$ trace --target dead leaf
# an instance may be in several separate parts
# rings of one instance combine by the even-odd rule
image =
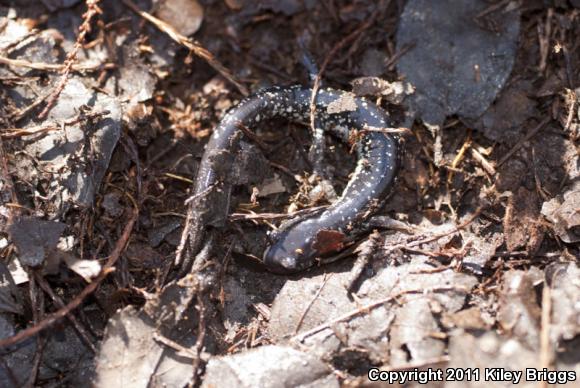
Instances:
[[[22,264],[33,267],[37,267],[42,264],[49,253],[56,248],[60,237],[66,226],[65,224],[58,222],[46,221],[33,218],[21,218],[14,221],[8,228],[12,240],[18,249],[19,259]]]
[[[558,236],[566,243],[572,243],[580,241],[580,187],[573,188],[565,192],[562,197],[553,199],[544,203],[542,207],[542,214],[548,218],[554,225],[554,229]]]

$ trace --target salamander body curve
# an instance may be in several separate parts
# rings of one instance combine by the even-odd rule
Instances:
[[[316,136],[323,136],[324,132],[328,132],[347,144],[353,131],[357,131],[356,142],[357,163],[354,173],[339,199],[323,211],[310,216],[292,220],[282,225],[273,236],[273,241],[264,254],[264,263],[269,270],[276,273],[287,274],[298,272],[315,265],[323,254],[318,236],[325,231],[337,231],[346,234],[363,221],[383,204],[392,189],[401,161],[401,152],[398,137],[376,129],[389,127],[389,118],[385,111],[371,102],[347,92],[331,89],[320,89],[316,97]],[[194,196],[202,196],[206,193],[217,190],[220,195],[229,197],[231,186],[224,184],[216,167],[215,158],[231,151],[241,134],[240,125],[252,127],[265,120],[276,118],[284,118],[290,121],[309,121],[312,89],[301,86],[269,88],[245,99],[226,114],[212,134],[201,162],[194,188]]]

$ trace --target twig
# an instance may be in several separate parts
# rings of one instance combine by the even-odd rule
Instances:
[[[70,302],[65,306],[57,311],[47,316],[36,325],[23,330],[12,336],[4,338],[0,340],[0,349],[12,346],[31,337],[36,335],[49,328],[58,321],[69,314],[83,303],[87,296],[94,292],[109,273],[114,271],[113,266],[117,261],[121,255],[128,241],[138,216],[138,209],[135,208],[119,239],[107,261],[103,267],[99,275],[89,284]]]
[[[216,184],[213,184],[208,187],[202,192],[193,195],[187,198],[184,202],[185,205],[188,205],[193,202],[198,200],[203,197],[209,194],[216,186]]]
[[[471,148],[472,142],[470,133],[469,131],[467,137],[462,146],[454,158],[450,166],[454,169],[456,169],[462,160],[463,160],[468,149]],[[454,172],[453,170],[449,173],[448,178],[446,182],[451,183],[454,176]]]
[[[366,125],[365,126],[362,130],[359,130],[359,134],[362,134],[370,132],[378,132],[388,134],[403,135],[407,135],[412,133],[410,129],[405,127],[391,128],[393,127],[377,127]]]
[[[364,270],[375,253],[381,240],[381,236],[378,230],[374,230],[368,237],[368,238],[357,247],[355,251],[357,257],[351,269],[348,277],[343,284],[349,293],[353,293]]]
[[[193,184],[194,182],[193,180],[176,174],[170,173],[164,173],[164,176],[180,181],[190,184]]]
[[[61,123],[50,123],[34,126],[27,128],[9,128],[5,130],[0,135],[3,138],[9,139],[27,136],[37,135],[57,130],[63,129],[67,126],[73,125],[83,121],[93,120],[109,114],[109,111],[100,111],[102,112],[87,113],[81,114],[74,118],[65,121]]]
[[[30,275],[30,284],[29,291],[31,303],[33,319],[34,324],[38,323],[45,312],[45,299],[43,294],[38,289],[38,285],[34,277]],[[36,347],[29,376],[27,380],[23,385],[23,388],[31,388],[35,386],[35,382],[38,375],[41,362],[43,358],[43,354],[46,343],[46,338],[40,337],[36,337]],[[34,270],[28,271],[29,275],[33,274]]]
[[[93,17],[102,12],[98,6],[99,0],[86,0],[87,11],[83,15],[83,22],[79,28],[79,33],[74,46],[71,52],[69,52],[64,63],[61,79],[50,96],[49,96],[47,104],[43,110],[39,115],[39,119],[41,120],[45,118],[55,104],[66,85],[73,66],[77,59],[78,51],[81,49],[87,34],[91,29],[91,21]]]
[[[49,124],[48,125],[44,124],[45,125],[40,125],[27,128],[10,128],[1,133],[0,136],[5,139],[10,139],[17,138],[25,136],[37,135],[53,131],[56,131],[62,128],[55,125]]]
[[[482,18],[495,11],[503,7],[508,4],[511,0],[504,0],[494,4],[490,5],[490,6],[479,13],[474,17],[477,19]]]
[[[326,56],[321,66],[319,71],[314,80],[310,103],[310,126],[313,134],[315,131],[315,114],[316,106],[315,104],[317,93],[320,87],[322,76],[330,62],[331,59],[335,56],[338,51],[351,42],[360,34],[371,26],[377,18],[379,11],[385,9],[388,4],[385,0],[381,0],[376,9],[370,17],[351,33],[345,37],[334,46]]]
[[[551,21],[553,16],[554,10],[553,8],[549,8],[547,12],[545,23],[543,25],[539,20],[537,24],[539,47],[540,45],[540,55],[539,68],[541,72],[544,72],[546,68],[548,56],[550,51],[551,25]]]
[[[205,337],[206,330],[205,325],[205,307],[202,295],[198,293],[197,296],[199,315],[198,330],[196,343],[194,348],[195,356],[196,356],[193,361],[193,374],[191,384],[192,388],[193,387],[197,386],[198,377],[201,358]]]
[[[404,55],[416,46],[416,44],[414,43],[410,43],[405,45],[398,51],[391,56],[385,63],[385,67],[390,71],[394,70],[394,67],[401,57]]]
[[[21,67],[43,71],[64,71],[66,67],[66,64],[56,64],[40,62],[32,62],[21,59],[13,59],[0,55],[0,64],[3,64],[14,67]],[[109,69],[115,67],[115,64],[111,63],[86,63],[76,64],[72,63],[70,71],[81,72],[95,71],[105,69]]]
[[[501,166],[504,163],[526,142],[528,141],[540,131],[551,119],[550,117],[546,117],[545,119],[540,122],[537,126],[528,132],[525,137],[518,142],[502,159],[498,162],[497,167]]]
[[[376,228],[389,229],[401,232],[407,234],[414,234],[422,230],[414,225],[385,216],[372,216],[367,222],[371,228]]]
[[[97,354],[97,350],[93,343],[91,339],[73,313],[66,316],[69,319],[82,342],[84,343],[93,354]],[[58,308],[64,308],[65,304],[63,300],[54,292],[46,280],[39,273],[35,271],[34,274],[37,282],[41,289],[45,292],[51,297]]]
[[[31,361],[32,366],[30,369],[30,374],[26,383],[21,387],[26,388],[33,388],[39,385],[35,384],[37,377],[38,379],[39,371],[40,367],[43,360],[44,352],[47,340],[42,337],[37,337],[36,342],[36,347],[34,356],[32,362]]]
[[[568,100],[568,114],[565,125],[564,126],[564,130],[565,132],[569,131],[570,128],[573,120],[576,113],[575,108],[578,98],[575,92],[569,90],[567,94],[567,96],[566,100]]]
[[[494,176],[496,173],[496,171],[493,165],[480,153],[476,147],[472,148],[471,149],[471,153],[473,157],[490,176]]]
[[[188,358],[193,360],[193,368],[194,374],[191,381],[192,382],[189,386],[196,386],[199,363],[200,360],[209,358],[208,354],[202,352],[203,348],[203,340],[205,336],[205,308],[201,302],[201,298],[198,294],[198,300],[200,308],[200,312],[198,328],[198,337],[194,349],[187,348],[157,332],[153,334],[153,339],[175,350],[179,356]]]
[[[182,357],[186,357],[193,360],[197,357],[194,351],[181,345],[178,343],[168,338],[157,332],[153,334],[153,339],[172,349],[176,351],[178,355]]]
[[[3,142],[0,136],[0,181],[4,187],[3,191],[8,191],[10,194],[12,203],[18,205],[11,208],[16,210],[10,210],[6,218],[9,223],[13,216],[17,215],[20,211],[21,208],[19,202],[18,197],[12,177],[10,174],[10,170],[8,164]]]
[[[416,289],[404,290],[392,295],[374,302],[365,305],[355,310],[353,310],[333,320],[326,322],[307,331],[294,336],[290,340],[301,342],[305,339],[324,330],[329,329],[336,324],[349,319],[368,312],[387,303],[395,300],[404,295],[413,294],[425,294],[430,292],[460,291],[466,293],[470,291],[466,288],[461,286],[443,286],[430,289],[421,288],[423,289]]]
[[[551,291],[548,284],[545,281],[542,293],[541,327],[540,340],[540,369],[545,368],[549,368],[551,360],[550,353],[550,342],[549,338],[551,310]],[[543,380],[542,387],[548,387],[547,382]]]
[[[285,174],[292,179],[295,179],[296,174],[292,172],[289,168],[281,164],[276,163],[271,161],[268,161],[269,165],[274,168],[280,171]]]
[[[235,126],[239,129],[251,140],[256,143],[261,150],[268,150],[268,147],[262,139],[257,135],[249,128],[240,121],[236,121]]]
[[[322,283],[316,293],[310,301],[299,318],[294,334],[297,334],[301,327],[306,316],[310,310],[315,301],[317,300],[325,286],[329,278],[330,278],[326,272],[323,278]]]
[[[447,236],[451,234],[455,233],[464,228],[473,222],[479,215],[483,209],[479,207],[470,218],[461,224],[449,231],[433,235],[425,238],[421,240],[414,241],[406,245],[403,245],[402,248],[411,248],[423,244],[434,241]],[[391,249],[399,249],[399,245],[391,247]]]
[[[196,55],[204,60],[237,88],[242,95],[246,96],[249,94],[248,89],[235,79],[232,73],[207,50],[197,41],[188,38],[179,33],[173,26],[140,9],[132,0],[122,0],[124,4],[137,14],[151,23],[160,30],[168,35],[173,40],[177,43],[184,46]]]
[[[177,265],[181,264],[183,260],[183,255],[186,247],[187,241],[192,224],[192,216],[191,212],[187,212],[185,223],[181,237],[180,242],[176,250],[174,262],[176,266]]]
[[[233,213],[227,218],[231,221],[262,220],[262,221],[271,220],[288,219],[307,214],[314,213],[329,206],[325,205],[323,206],[317,206],[299,210],[289,213],[255,213],[253,212],[249,214],[241,213]]]
[[[15,120],[13,121],[18,121],[25,117],[26,115],[37,107],[41,105],[50,95],[51,94],[46,94],[44,95],[38,96],[34,102],[27,106],[23,108],[18,110],[10,115],[10,119]]]

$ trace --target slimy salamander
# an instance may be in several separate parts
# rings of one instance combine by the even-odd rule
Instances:
[[[286,274],[298,272],[314,265],[323,254],[318,237],[321,232],[332,231],[346,233],[363,221],[384,202],[394,182],[400,163],[400,151],[398,145],[398,138],[380,131],[373,131],[367,129],[388,127],[389,120],[386,112],[374,104],[344,91],[329,89],[320,89],[316,97],[316,136],[322,136],[324,131],[328,131],[342,141],[348,143],[352,130],[359,131],[356,144],[357,164],[355,171],[339,199],[323,211],[305,218],[294,219],[284,224],[273,235],[272,242],[264,254],[264,263],[269,271]],[[245,99],[225,115],[211,136],[202,159],[194,189],[194,197],[220,198],[229,197],[231,189],[219,169],[216,159],[230,153],[241,133],[240,125],[251,127],[263,121],[278,117],[294,121],[309,121],[312,88],[298,86],[269,88]],[[223,164],[221,170],[227,170],[228,166]],[[205,204],[210,205],[214,201],[210,199]]]

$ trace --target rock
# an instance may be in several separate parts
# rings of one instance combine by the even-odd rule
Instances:
[[[238,354],[221,357],[212,358],[207,365],[206,373],[201,386],[206,388],[215,387],[238,387],[243,388],[260,387],[264,388],[285,387],[315,387],[339,388],[338,379],[333,375],[329,367],[315,357],[289,347],[269,345],[261,347]]]

